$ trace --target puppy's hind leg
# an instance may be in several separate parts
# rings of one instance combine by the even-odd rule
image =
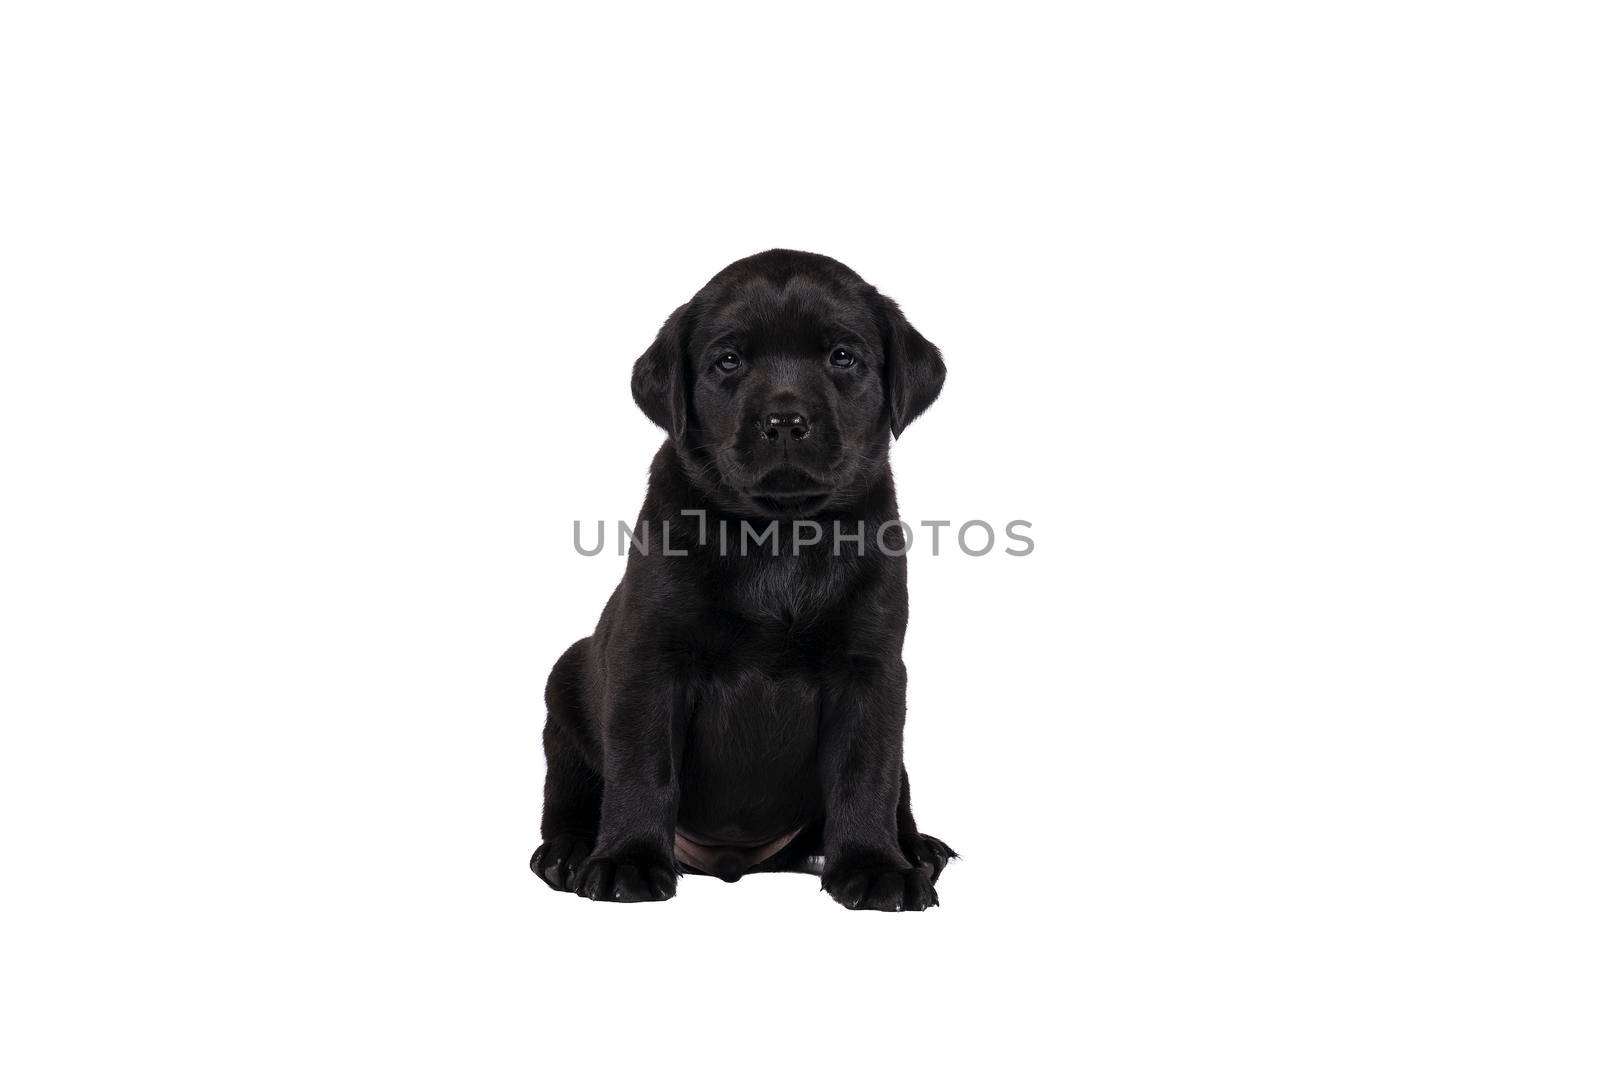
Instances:
[[[533,871],[553,889],[574,892],[576,872],[589,855],[597,831],[603,782],[588,760],[580,741],[589,721],[583,706],[582,660],[587,651],[588,638],[571,646],[553,668],[546,690],[547,716],[542,736],[547,765],[541,831],[542,842],[529,861]]]
[[[897,808],[897,829],[902,850],[910,863],[924,870],[935,883],[950,859],[959,858],[958,854],[940,839],[918,832],[911,810],[909,778],[902,763],[900,796]]]

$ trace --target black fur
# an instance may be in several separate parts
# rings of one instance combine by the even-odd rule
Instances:
[[[686,838],[705,846],[695,869],[735,879],[746,870],[797,870],[820,852],[823,888],[850,909],[919,910],[938,903],[933,884],[954,852],[915,828],[902,756],[906,679],[900,652],[907,620],[906,564],[898,528],[882,526],[898,518],[888,459],[889,443],[937,398],[945,373],[942,357],[889,300],[836,260],[776,249],[731,264],[671,316],[634,367],[632,385],[638,406],[670,435],[655,457],[639,521],[649,529],[648,551],[631,548],[624,579],[604,609],[595,633],[571,646],[557,661],[546,689],[544,841],[532,857],[533,870],[552,887],[599,900],[659,900],[673,896]],[[768,542],[740,553],[741,521],[761,534],[778,518],[778,555]],[[790,525],[798,517],[821,522],[829,533],[813,546]],[[834,520],[852,535],[865,522],[863,544],[832,542]],[[670,525],[673,556],[661,552],[661,523]]]

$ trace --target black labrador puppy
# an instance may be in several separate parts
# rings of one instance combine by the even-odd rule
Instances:
[[[888,463],[889,443],[937,398],[946,373],[940,352],[910,325],[896,305],[835,259],[775,249],[732,263],[670,316],[632,371],[633,398],[670,435],[655,457],[622,582],[604,609],[594,634],[569,647],[550,673],[543,740],[547,763],[541,843],[530,864],[549,886],[597,900],[646,901],[671,898],[680,869],[735,880],[748,871],[819,870],[824,888],[847,908],[912,911],[938,904],[933,884],[954,852],[915,827],[901,752],[907,677],[900,653],[907,620],[906,545]]]

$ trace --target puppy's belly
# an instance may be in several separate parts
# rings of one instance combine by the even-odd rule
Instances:
[[[774,839],[757,844],[721,842],[704,838],[680,825],[675,834],[674,855],[680,864],[703,873],[714,875],[726,881],[737,881],[746,871],[774,856],[795,839],[803,828],[798,826]]]
[[[820,817],[821,803],[815,763],[818,714],[816,689],[802,680],[747,675],[740,683],[702,692],[686,740],[679,809],[681,860],[709,873],[723,873],[703,866],[693,858],[698,849],[721,849],[716,858],[704,852],[700,859],[708,861],[731,853],[748,867],[767,859],[790,841],[801,828]],[[724,870],[734,861],[723,858]]]

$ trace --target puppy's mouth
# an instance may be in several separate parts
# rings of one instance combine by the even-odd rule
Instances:
[[[800,516],[820,510],[832,496],[832,487],[803,471],[795,468],[786,467],[769,472],[744,491],[748,500],[764,513],[777,516]]]

